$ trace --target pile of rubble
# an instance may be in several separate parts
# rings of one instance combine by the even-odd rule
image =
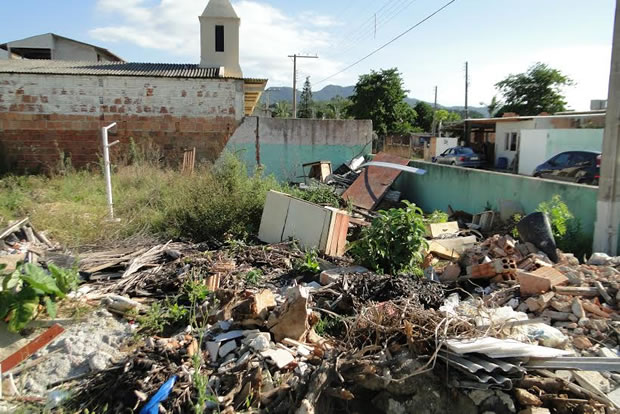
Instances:
[[[327,413],[334,412],[437,413],[455,410],[465,413],[613,413],[620,409],[620,318],[617,305],[620,298],[620,259],[594,253],[586,264],[556,249],[549,240],[529,235],[527,228],[520,227],[521,242],[506,234],[491,234],[494,212],[485,212],[475,216],[453,211],[454,222],[429,224],[423,278],[410,275],[380,275],[355,264],[343,252],[353,226],[370,225],[364,221],[389,195],[389,187],[398,173],[383,174],[379,169],[359,173],[352,168],[328,178],[341,187],[360,213],[358,222],[340,210],[314,205],[280,193],[269,194],[258,238],[269,244],[249,245],[238,242],[223,246],[174,242],[149,244],[80,253],[79,269],[84,282],[74,300],[103,307],[119,318],[118,335],[106,344],[126,352],[101,351],[101,358],[84,352],[65,374],[41,383],[35,395],[73,388],[65,403],[65,409],[118,412],[214,412]],[[55,331],[56,339],[38,343],[36,338],[11,362],[9,400],[32,394],[33,383],[20,389],[19,385],[59,363],[54,355],[72,357],[81,334],[72,329]],[[313,256],[298,247],[317,248],[322,254]],[[134,331],[143,333],[136,341],[123,341]],[[369,180],[370,190],[361,184]]]

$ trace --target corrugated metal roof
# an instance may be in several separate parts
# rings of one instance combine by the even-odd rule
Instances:
[[[117,76],[141,76],[175,78],[220,78],[220,68],[203,68],[196,64],[154,63],[101,62],[79,62],[47,60],[2,60],[0,64],[0,73],[24,73],[70,75],[94,75]]]

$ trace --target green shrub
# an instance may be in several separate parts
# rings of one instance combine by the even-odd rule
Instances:
[[[4,276],[0,296],[0,319],[7,319],[9,332],[19,332],[32,320],[37,316],[39,305],[43,304],[50,318],[56,318],[57,306],[56,301],[65,297],[67,293],[77,288],[78,282],[78,276],[77,269],[63,269],[50,264],[48,273],[40,267],[30,263],[19,266],[13,273]],[[0,272],[5,267],[0,264]]]
[[[545,213],[549,218],[551,225],[553,234],[556,239],[560,239],[566,235],[568,223],[574,217],[568,208],[568,207],[562,200],[560,196],[555,194],[549,202],[543,202],[539,204],[537,211]]]
[[[567,206],[562,200],[560,196],[555,194],[550,201],[540,203],[536,211],[545,213],[549,218],[553,234],[558,248],[563,251],[573,253],[578,258],[591,253],[591,240],[583,234],[580,220],[574,217]]]
[[[205,171],[201,171],[190,180],[180,180],[175,190],[161,201],[162,205],[158,210],[162,213],[154,222],[154,232],[169,237],[183,237],[198,241],[213,239],[225,240],[230,238],[241,239],[257,234],[267,193],[270,189],[281,189],[274,177],[263,177],[259,171],[252,175],[248,175],[244,164],[239,160],[230,154],[225,154],[215,166]]]
[[[444,212],[439,210],[435,210],[434,212],[427,217],[426,217],[425,221],[428,223],[433,223],[431,224],[440,223],[444,223],[448,222],[449,218],[448,214]]]
[[[403,201],[407,207],[378,212],[379,216],[373,220],[372,224],[362,230],[360,238],[351,244],[350,252],[359,263],[378,272],[393,274],[405,273],[420,274],[419,267],[423,259],[423,250],[429,246],[425,238],[425,224],[422,210],[408,201]]]
[[[306,251],[303,259],[296,259],[293,264],[293,269],[300,273],[310,273],[315,274],[320,272],[320,265],[318,261],[318,253],[315,249]]]
[[[340,206],[341,197],[335,193],[332,187],[322,184],[318,184],[307,189],[293,188],[284,189],[284,192],[306,201],[321,205],[325,205],[337,208],[341,207]]]

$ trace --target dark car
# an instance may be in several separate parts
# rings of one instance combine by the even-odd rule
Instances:
[[[539,166],[534,171],[534,177],[548,178],[585,184],[598,185],[600,171],[601,153],[593,151],[566,151],[558,154]]]
[[[449,148],[440,155],[436,157],[434,161],[440,164],[443,164],[466,167],[480,167],[483,162],[483,156],[476,153],[472,148],[459,146],[457,147]]]

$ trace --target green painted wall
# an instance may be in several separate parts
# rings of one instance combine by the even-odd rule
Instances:
[[[238,155],[245,163],[251,172],[256,168],[258,159],[267,174],[272,174],[281,181],[289,181],[302,182],[304,177],[303,164],[318,161],[331,161],[333,170],[355,157],[369,154],[372,149],[372,122],[367,120],[330,120],[245,117],[243,121],[235,131],[227,143],[226,149]]]
[[[546,148],[546,155],[550,157],[564,151],[576,150],[595,151],[600,152],[602,148],[604,129],[558,129],[554,130],[548,130],[548,136]]]
[[[260,160],[266,175],[273,174],[279,181],[291,181],[302,182],[304,174],[302,166],[305,163],[321,160],[331,161],[334,170],[344,163],[350,161],[353,157],[370,153],[370,146],[358,145],[351,146],[337,145],[309,145],[287,144],[270,144],[260,143]],[[256,144],[229,144],[226,149],[238,155],[247,166],[249,171],[253,171],[256,167]]]
[[[401,174],[395,185],[396,189],[403,192],[403,197],[417,204],[427,213],[437,209],[446,211],[449,205],[456,210],[463,210],[473,214],[483,211],[488,203],[497,211],[499,200],[519,200],[527,214],[533,212],[542,201],[548,201],[554,194],[559,194],[570,210],[581,222],[583,232],[589,236],[593,235],[596,216],[596,204],[598,191],[596,187],[554,181],[466,168],[446,166],[414,160],[410,165],[427,170],[426,175]]]

